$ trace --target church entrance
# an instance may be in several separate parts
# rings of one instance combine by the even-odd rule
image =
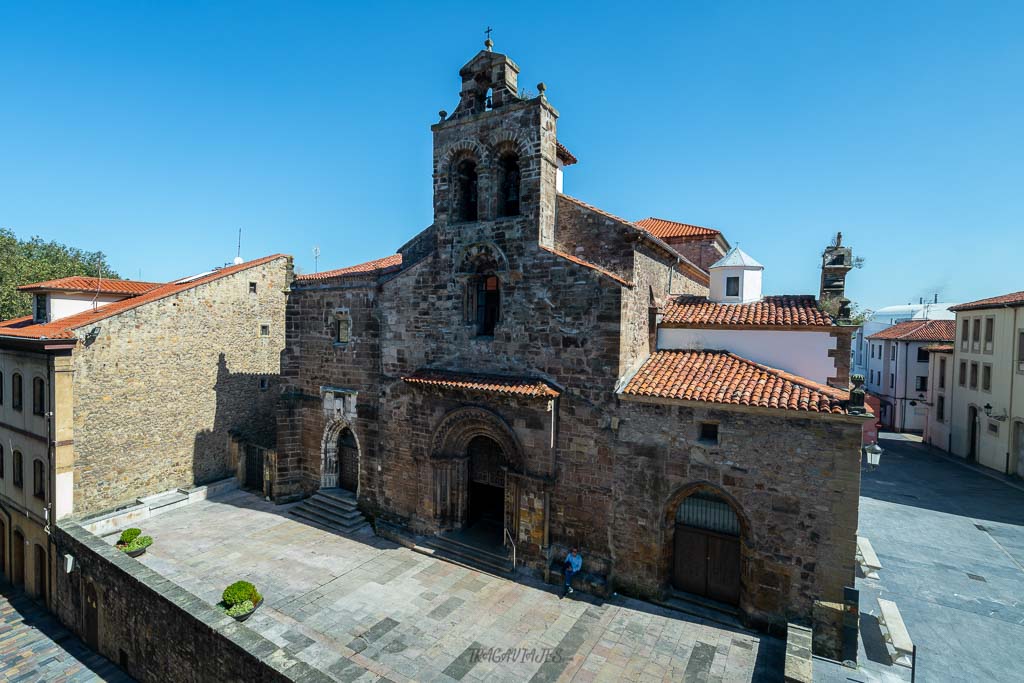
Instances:
[[[505,483],[504,454],[500,445],[488,436],[477,436],[470,440],[467,449],[469,472],[467,530],[484,540],[499,544],[503,541],[505,504]]]
[[[321,488],[339,488],[357,494],[359,479],[359,445],[351,428],[341,423],[333,423],[327,428],[323,442],[323,449],[321,479]]]
[[[738,605],[740,595],[740,525],[736,513],[725,499],[711,493],[699,492],[684,499],[677,509],[674,533],[672,584],[676,589],[731,605]]]

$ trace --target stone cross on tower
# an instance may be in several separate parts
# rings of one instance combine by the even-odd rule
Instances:
[[[491,51],[493,47],[494,43],[491,39],[491,34],[493,30],[489,25],[485,31],[487,37],[485,41],[485,46],[487,51]]]

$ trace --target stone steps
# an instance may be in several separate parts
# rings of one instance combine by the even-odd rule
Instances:
[[[511,558],[511,553],[503,554],[480,548],[447,536],[421,536],[395,525],[380,521],[377,530],[384,536],[402,544],[417,553],[436,558],[463,567],[506,578],[514,578],[515,570]]]
[[[349,492],[338,489],[321,489],[313,495],[291,509],[290,514],[339,533],[350,534],[370,529],[368,522],[357,507],[355,496]]]
[[[740,611],[736,607],[672,589],[670,589],[665,599],[656,602],[662,606],[712,622],[733,628],[745,628],[740,619]]]

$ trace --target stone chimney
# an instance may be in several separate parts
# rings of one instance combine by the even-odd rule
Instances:
[[[840,324],[849,323],[851,314],[849,299],[845,297],[846,275],[853,267],[853,257],[851,249],[842,245],[842,233],[838,232],[833,242],[824,250],[822,258],[821,281],[819,299],[823,303],[830,300],[835,300],[839,304],[836,322]]]

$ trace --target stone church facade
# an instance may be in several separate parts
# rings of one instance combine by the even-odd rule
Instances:
[[[577,160],[557,139],[557,113],[540,83],[537,97],[520,96],[517,64],[487,47],[461,69],[460,103],[433,125],[434,222],[389,257],[361,265],[295,277],[288,296],[276,459],[269,466],[268,491],[279,503],[303,498],[326,486],[353,490],[362,509],[381,523],[426,536],[482,529],[493,545],[515,543],[519,565],[543,572],[575,545],[585,556],[585,570],[606,588],[657,599],[680,587],[736,606],[748,622],[759,627],[813,617],[815,601],[841,601],[843,585],[853,585],[862,418],[850,401],[848,367],[849,334],[810,297],[792,318],[779,305],[778,332],[825,339],[836,371],[816,382],[722,351],[670,351],[659,341],[668,310],[707,301],[714,275],[653,232],[562,193],[562,173]],[[692,569],[690,541],[723,547],[731,566]],[[712,230],[695,253],[724,253],[725,239]],[[764,330],[763,316],[748,324],[722,323],[718,330]],[[728,585],[687,585],[691,570]],[[686,383],[719,389],[710,393],[680,389]],[[682,527],[701,532],[683,542]]]

